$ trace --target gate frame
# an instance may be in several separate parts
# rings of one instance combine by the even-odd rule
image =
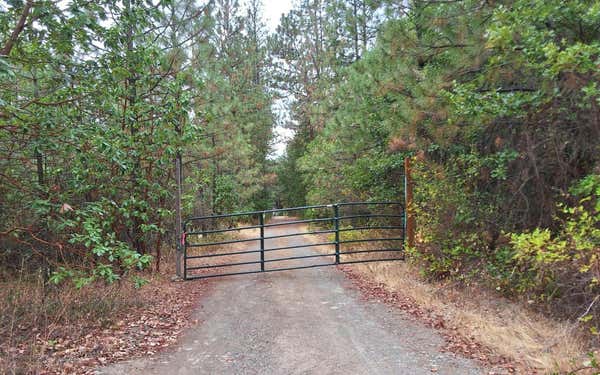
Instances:
[[[185,226],[188,221],[182,222],[181,207],[182,185],[183,176],[182,159],[181,154],[178,150],[175,160],[175,168],[177,191],[176,189],[175,209],[176,213],[175,224],[176,252],[175,250],[176,278],[185,280],[187,276],[185,269],[187,251],[185,235]],[[404,248],[408,247],[410,248],[414,247],[415,243],[416,220],[415,219],[413,201],[413,189],[411,163],[411,156],[404,157],[404,202],[403,237],[405,237]],[[339,234],[340,233],[336,233],[336,242],[339,242]],[[339,254],[336,257],[336,264],[339,264]],[[339,243],[335,247],[339,253]],[[336,212],[335,217],[340,216]]]
[[[375,259],[344,261],[339,260],[341,255],[354,254],[392,252],[404,252],[407,226],[406,208],[402,202],[349,202],[324,205],[319,205],[226,214],[196,217],[189,218],[183,222],[181,244],[183,252],[183,279],[187,280],[256,273],[269,272],[347,264],[404,260],[404,254],[399,257]],[[258,218],[258,225],[223,229],[195,231],[187,231],[188,224],[194,221],[221,219],[243,216],[252,216]],[[335,233],[335,240],[329,242],[265,249],[265,239],[321,234]],[[265,215],[281,212],[290,212],[325,208],[333,208],[333,217],[295,220],[278,223],[265,224]],[[213,254],[188,256],[187,251],[189,247],[200,247],[247,242],[259,241],[260,249]],[[204,235],[244,230],[260,228],[260,236],[251,238],[192,244],[188,243],[188,236],[195,235]],[[274,236],[265,236],[264,229],[268,227],[324,222],[333,221],[333,229],[303,232]],[[298,248],[314,247],[334,244],[335,249],[334,253],[286,257],[265,260],[264,252]],[[215,265],[188,267],[188,259],[223,257],[260,252],[260,260],[256,261],[232,263],[226,263]],[[370,229],[380,229],[402,230],[402,237],[374,238],[340,241],[340,232]],[[339,211],[340,207],[361,206],[383,206],[400,206],[401,214],[375,214],[340,216]],[[377,218],[398,218],[402,219],[402,225],[382,225],[340,229],[340,221],[353,218]],[[401,241],[401,245],[397,247],[372,250],[340,251],[340,245],[346,243],[371,242],[378,242],[380,241]],[[335,257],[333,263],[316,264],[290,267],[281,267],[270,269],[265,268],[266,263],[317,257]],[[220,273],[216,274],[188,276],[188,271],[193,270],[238,266],[252,264],[260,264],[260,270]]]

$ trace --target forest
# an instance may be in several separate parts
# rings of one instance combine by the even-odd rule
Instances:
[[[294,93],[295,136],[277,167],[284,206],[336,201],[392,200],[402,197],[403,157],[414,158],[415,204],[418,244],[408,251],[426,278],[482,283],[509,297],[521,298],[539,306],[548,313],[582,322],[597,338],[600,290],[600,88],[600,4],[596,1],[525,0],[521,1],[424,1],[398,2],[358,1],[305,4],[282,18],[272,53],[285,63],[273,70],[284,90]]]
[[[139,289],[162,267],[171,267],[176,244],[177,165],[182,165],[182,216],[219,214],[229,212],[341,202],[403,199],[404,158],[412,160],[417,243],[406,252],[425,280],[447,280],[466,285],[476,283],[556,319],[576,322],[597,347],[600,327],[600,6],[598,0],[299,0],[280,18],[276,30],[268,30],[263,13],[269,2],[226,0],[96,0],[0,0],[0,279],[3,299],[11,298],[10,285],[17,280],[29,279],[56,294],[63,288],[130,283]],[[275,153],[278,127],[294,131],[282,156]],[[0,335],[8,330],[9,320],[1,318]]]

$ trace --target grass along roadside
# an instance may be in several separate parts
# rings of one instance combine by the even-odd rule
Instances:
[[[189,318],[201,294],[208,290],[210,283],[206,282],[175,283],[171,281],[173,267],[164,267],[164,272],[144,275],[150,282],[138,290],[130,283],[99,284],[77,289],[69,285],[56,286],[48,285],[37,275],[22,275],[20,279],[3,282],[0,286],[0,373],[12,374],[37,373],[91,373],[95,367],[141,355],[150,355],[174,343],[184,328],[190,324]]]
[[[187,326],[198,322],[190,322],[191,313],[201,298],[210,288],[210,279],[185,282],[172,282],[175,266],[172,251],[164,250],[162,272],[140,273],[149,282],[137,290],[132,282],[124,281],[107,284],[99,282],[77,289],[72,284],[52,285],[42,275],[23,272],[0,282],[0,374],[61,373],[92,373],[95,367],[144,355],[151,355],[172,345]],[[194,249],[193,254],[209,254],[243,249],[243,243],[224,246],[209,246]],[[258,230],[235,231],[229,236],[221,235],[210,240],[211,242],[254,237],[258,235]],[[216,258],[207,258],[208,263],[216,262]]]
[[[485,352],[488,348],[497,358],[505,358],[515,362],[517,373],[564,374],[574,371],[578,374],[598,374],[598,369],[591,369],[587,354],[595,351],[598,358],[598,348],[590,348],[589,341],[577,323],[554,320],[519,303],[500,296],[496,292],[477,285],[466,286],[458,283],[428,281],[420,277],[418,266],[407,262],[361,263],[342,267],[356,283],[366,282],[384,288],[386,292],[398,294],[406,297],[427,314],[441,320],[440,326],[448,328],[466,340],[455,348],[462,352],[460,345],[481,345]],[[353,246],[353,250],[364,250],[374,247],[370,246]]]
[[[466,339],[468,345],[478,344],[490,350],[496,357],[503,357],[515,362],[518,373],[537,373],[542,374],[565,373],[582,366],[587,349],[586,341],[575,324],[555,321],[496,295],[484,288],[459,286],[455,284],[433,283],[418,278],[418,270],[412,265],[401,262],[375,264],[360,264],[349,267],[351,272],[363,278],[383,287],[386,291],[406,296],[420,308],[441,321],[438,326],[447,328]],[[469,354],[467,350],[455,347],[464,354]]]

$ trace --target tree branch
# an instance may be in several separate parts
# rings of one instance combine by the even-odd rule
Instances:
[[[33,5],[33,0],[27,0],[23,9],[20,17],[14,29],[6,43],[0,52],[0,56],[8,56],[10,53],[20,34],[23,30],[30,13],[30,11]]]

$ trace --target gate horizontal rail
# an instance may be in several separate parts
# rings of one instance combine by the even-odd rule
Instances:
[[[195,279],[310,268],[344,264],[404,260],[404,244],[406,221],[403,202],[349,202],[343,203],[232,213],[188,218],[183,224],[182,242],[184,253],[184,279],[188,280]],[[265,246],[265,241],[312,235],[333,235],[334,240],[269,247]],[[207,247],[256,242],[260,248],[212,253],[206,251]],[[288,250],[303,250],[332,245],[334,252],[321,250],[325,253],[293,254],[282,254],[273,258],[265,259],[265,255]],[[303,211],[309,213],[314,217],[306,218],[294,218],[283,221],[265,222],[265,217],[278,214],[297,214]],[[340,249],[345,244],[366,244],[374,242],[395,243],[402,241],[401,245],[363,249],[350,248],[346,250]],[[319,226],[315,228],[303,228],[292,233],[266,235],[265,230],[276,230],[282,227],[301,224]],[[251,238],[232,239],[222,238],[230,232],[237,232],[259,229],[259,235]],[[319,258],[332,258],[326,263],[285,266],[285,262]],[[204,273],[208,270],[255,265],[260,265],[259,269],[227,271],[216,273]],[[362,236],[368,230],[371,238],[356,238],[342,239],[341,236],[358,231]],[[355,259],[357,254],[380,254],[377,258]],[[213,260],[217,264],[189,264],[197,259],[206,262]],[[255,259],[234,259],[252,253]],[[205,252],[200,254],[188,254],[192,249]],[[266,267],[267,263],[275,266],[276,262],[283,262],[279,267]],[[201,273],[188,273],[191,271],[201,271]],[[222,229],[219,224],[229,226]],[[351,210],[343,215],[343,210]],[[386,253],[392,257],[382,257]],[[259,222],[254,225],[253,220]],[[387,210],[392,212],[380,212]]]

